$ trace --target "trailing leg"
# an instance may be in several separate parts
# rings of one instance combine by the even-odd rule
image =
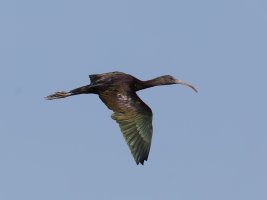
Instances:
[[[72,90],[68,92],[64,91],[56,92],[46,97],[45,98],[45,99],[50,100],[58,99],[68,97],[70,96],[82,94],[95,93],[95,92],[92,86],[88,85],[87,86],[83,86]]]

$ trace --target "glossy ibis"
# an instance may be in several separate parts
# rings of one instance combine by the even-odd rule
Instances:
[[[98,94],[100,98],[106,106],[114,112],[111,117],[118,123],[125,139],[137,164],[144,164],[144,161],[148,159],[152,136],[152,111],[138,96],[136,92],[140,90],[155,86],[162,85],[180,84],[188,86],[197,92],[194,86],[185,82],[176,79],[169,75],[161,76],[151,80],[146,81],[142,81],[128,74],[120,72],[110,72],[112,73],[94,74],[89,76],[91,84],[74,89],[68,92],[63,91],[55,93],[46,97],[47,100],[57,99],[75,95],[92,93],[94,94]]]

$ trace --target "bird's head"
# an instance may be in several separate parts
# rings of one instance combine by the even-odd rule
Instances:
[[[159,77],[161,83],[162,82],[163,85],[175,84],[179,84],[187,86],[194,90],[196,92],[198,92],[196,88],[192,85],[181,80],[179,80],[170,75],[166,75]]]

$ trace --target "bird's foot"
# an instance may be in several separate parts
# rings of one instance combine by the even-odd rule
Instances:
[[[50,95],[44,98],[47,100],[50,100],[64,98],[72,95],[72,93],[63,91],[59,92],[55,92],[55,93]]]

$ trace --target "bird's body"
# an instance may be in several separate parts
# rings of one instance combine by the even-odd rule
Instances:
[[[196,91],[196,89],[191,85],[176,79],[169,75],[163,76],[147,81],[142,81],[128,74],[120,72],[111,72],[108,73],[89,75],[91,81],[90,85],[77,88],[68,92],[57,92],[46,97],[48,100],[57,99],[80,94],[87,94],[89,93],[98,94],[100,98],[106,106],[114,112],[111,117],[118,123],[125,139],[137,164],[144,164],[144,161],[147,160],[151,144],[152,134],[152,111],[138,96],[136,92],[143,89],[159,85],[180,84],[187,85]]]

